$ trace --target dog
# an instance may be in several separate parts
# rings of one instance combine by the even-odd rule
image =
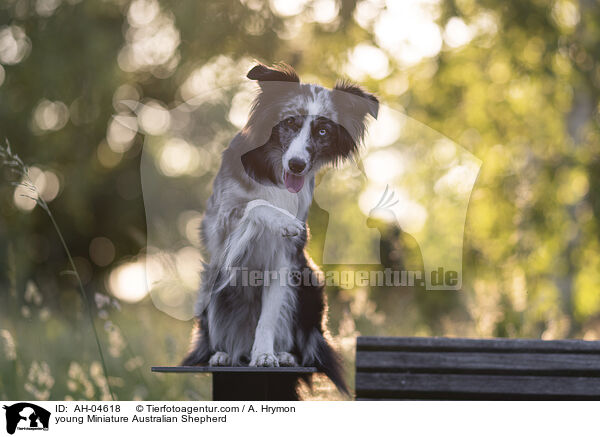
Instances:
[[[358,86],[344,81],[338,82],[333,89],[302,83],[293,68],[284,63],[269,67],[259,63],[248,72],[247,78],[258,82],[259,92],[252,106],[247,124],[234,138],[224,152],[221,167],[214,181],[201,226],[201,240],[210,260],[204,264],[201,288],[195,310],[196,320],[191,348],[181,365],[191,366],[207,363],[211,366],[313,366],[325,373],[342,393],[348,393],[339,357],[328,342],[325,324],[326,302],[320,281],[287,281],[292,275],[307,271],[313,279],[317,271],[305,251],[308,235],[306,223],[315,183],[315,173],[324,166],[337,164],[356,155],[362,141],[368,114],[376,119],[379,106],[378,99]],[[278,279],[262,285],[244,283],[240,278],[243,271],[264,273],[283,272]]]

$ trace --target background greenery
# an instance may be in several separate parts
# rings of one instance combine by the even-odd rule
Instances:
[[[32,169],[30,174],[60,225],[94,309],[95,321],[106,356],[110,384],[118,399],[210,399],[209,379],[150,374],[149,365],[177,363],[186,350],[191,323],[177,320],[156,309],[149,297],[120,301],[111,295],[111,272],[144,257],[146,227],[140,180],[140,162],[145,133],[168,138],[169,126],[160,127],[162,108],[173,108],[204,91],[239,81],[253,58],[269,63],[283,60],[294,66],[303,78],[331,86],[338,77],[347,75],[378,95],[382,101],[447,136],[483,161],[467,214],[462,291],[450,293],[408,289],[328,289],[330,308],[329,328],[344,354],[348,375],[352,379],[354,337],[358,335],[432,335],[599,339],[600,335],[600,248],[599,244],[600,180],[598,97],[600,89],[600,6],[592,0],[440,0],[388,1],[320,0],[296,2],[249,0],[204,1],[110,0],[4,0],[0,5],[0,134]],[[85,309],[60,242],[45,212],[13,186],[14,175],[4,167],[0,185],[0,399],[106,399],[110,397]],[[207,198],[219,154],[236,128],[232,115],[217,113],[209,132],[196,132],[188,138],[213,144],[210,156],[200,156],[194,168],[163,168],[164,178],[181,187],[182,198],[195,186],[199,205]],[[411,238],[392,229],[385,233],[383,260],[405,264],[410,255]],[[120,100],[139,101],[159,111],[146,118],[121,105]],[[319,381],[311,398],[331,399],[337,396],[327,381]]]

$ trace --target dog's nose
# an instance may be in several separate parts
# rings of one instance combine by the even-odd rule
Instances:
[[[292,158],[288,163],[288,165],[291,171],[295,173],[301,173],[305,168],[307,163],[301,159],[297,158]]]

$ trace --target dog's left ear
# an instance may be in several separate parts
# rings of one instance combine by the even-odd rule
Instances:
[[[263,81],[295,82],[299,84],[300,80],[297,74],[293,68],[287,64],[282,62],[274,66],[270,67],[260,63],[251,69],[247,74],[247,78],[252,80]]]
[[[354,84],[345,81],[341,81],[335,84],[334,89],[340,91],[348,93],[361,98],[361,101],[359,101],[358,106],[362,106],[365,112],[369,114],[376,119],[378,114],[379,108],[379,102],[376,96],[363,90],[362,88]]]

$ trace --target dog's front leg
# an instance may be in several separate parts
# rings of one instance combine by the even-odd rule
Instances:
[[[252,244],[256,237],[265,231],[272,232],[275,237],[294,238],[300,236],[305,235],[305,224],[287,210],[275,206],[269,202],[262,199],[257,199],[247,203],[245,207],[243,216],[237,221],[236,225],[228,237],[225,247],[216,263],[224,271],[231,271],[243,257],[249,245]]]
[[[297,218],[287,210],[273,205],[269,202],[262,199],[259,199],[248,202],[242,220],[251,220],[263,227],[269,229],[276,234],[286,237],[293,237],[302,234],[305,228],[304,223]]]
[[[262,293],[262,306],[260,315],[255,333],[255,337],[251,353],[251,359],[250,366],[278,367],[279,363],[274,351],[274,341],[276,325],[279,319],[286,294],[283,286],[277,281],[275,281],[269,285],[264,287]]]

